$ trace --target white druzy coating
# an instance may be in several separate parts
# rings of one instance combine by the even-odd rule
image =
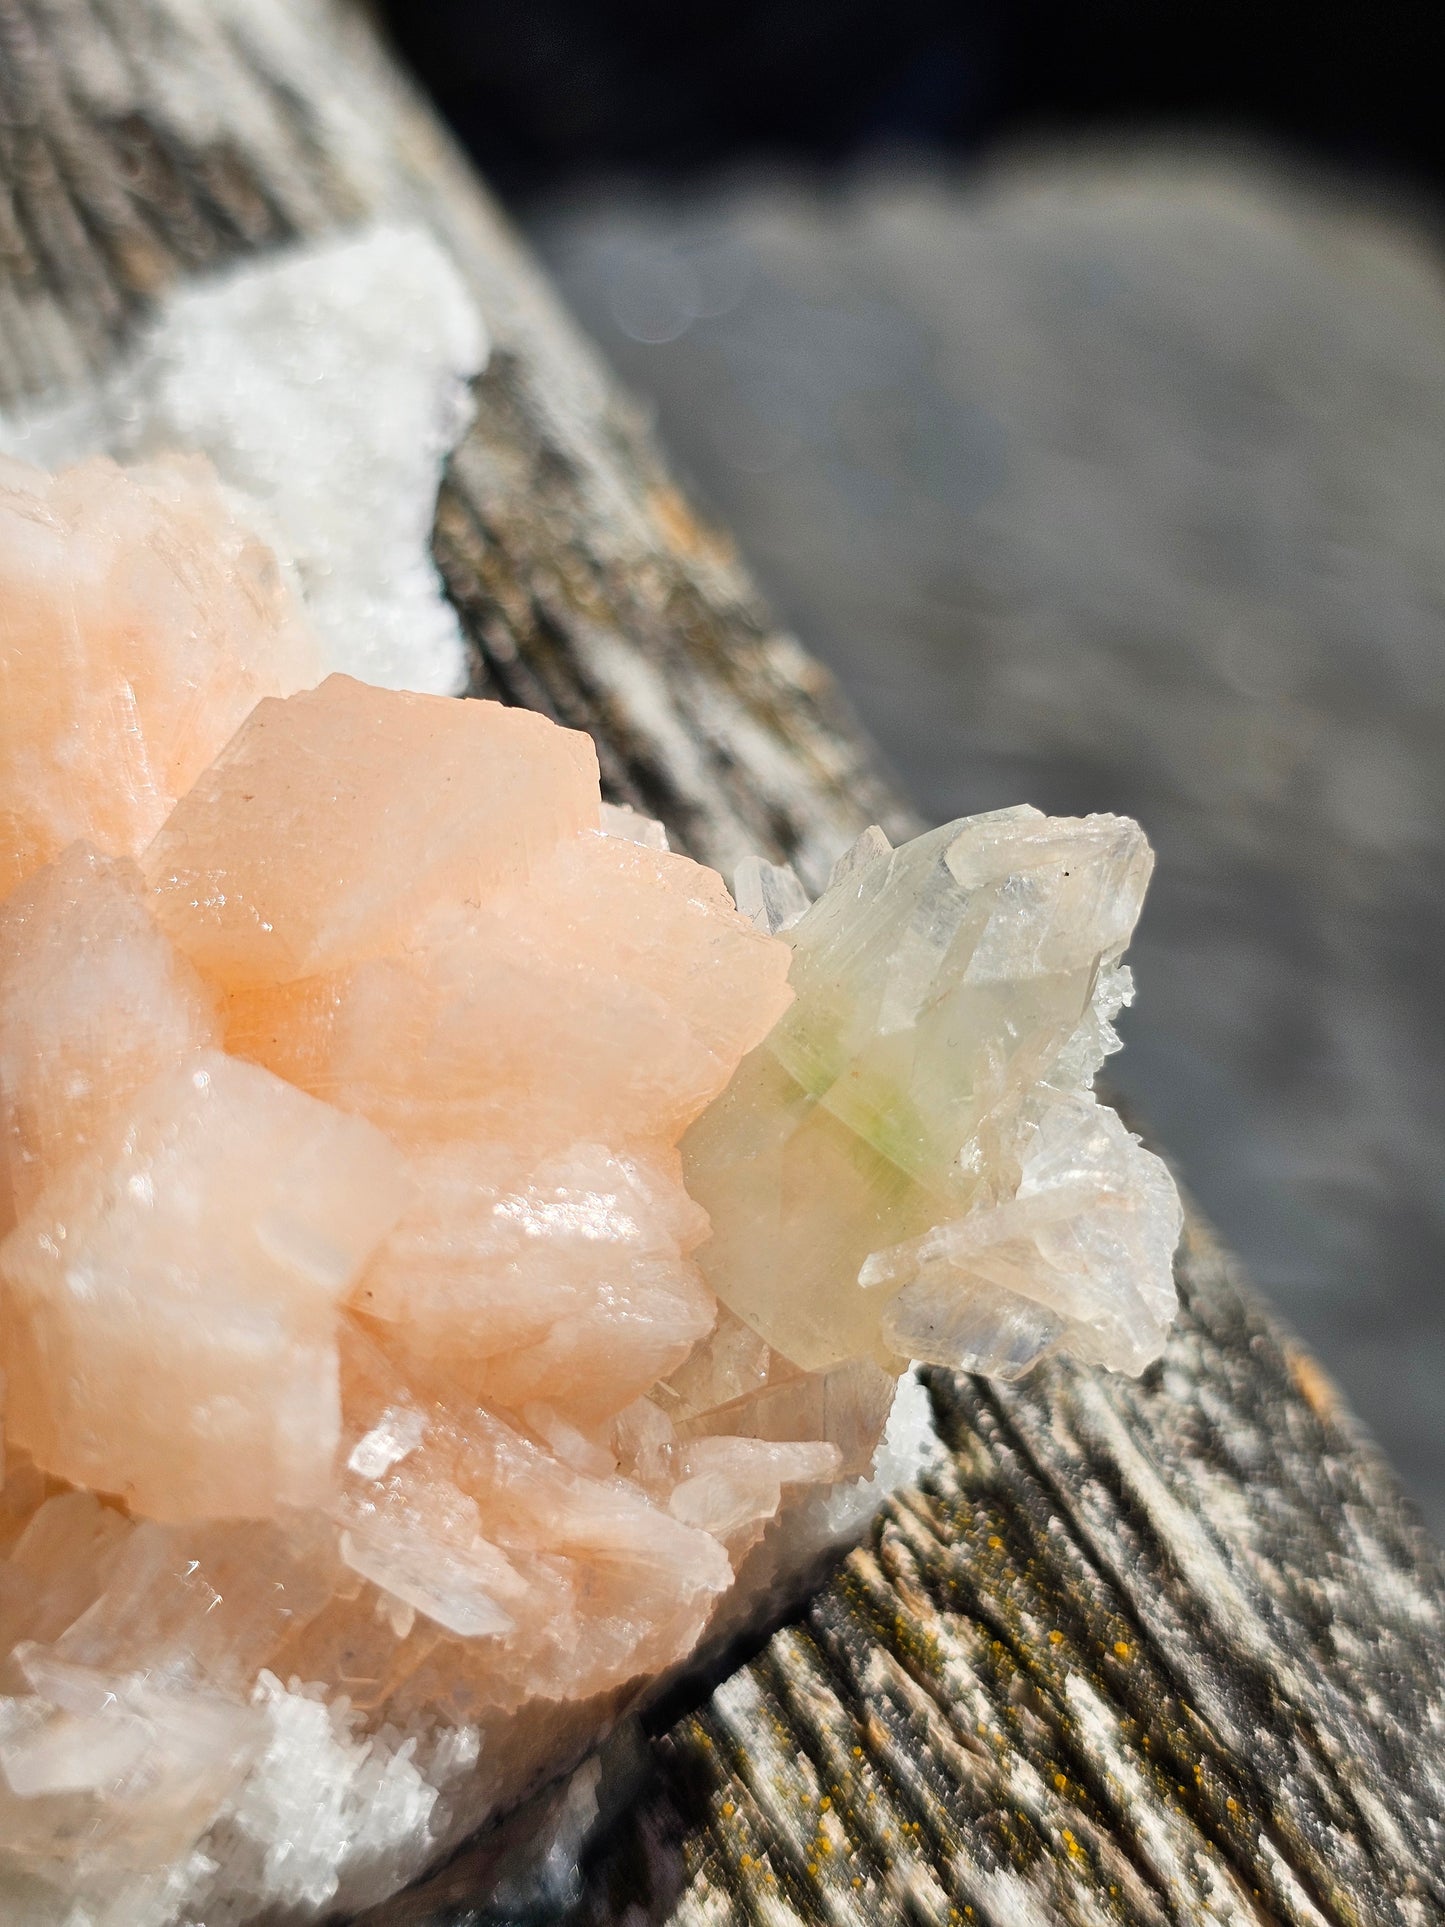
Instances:
[[[52,468],[102,450],[127,463],[178,449],[208,456],[242,518],[270,543],[300,589],[329,667],[386,687],[452,695],[466,685],[465,645],[429,552],[441,468],[471,417],[468,385],[488,359],[486,330],[455,264],[431,235],[418,227],[377,224],[313,245],[280,251],[184,288],[164,299],[132,360],[107,381],[26,418],[0,422],[0,448]]]

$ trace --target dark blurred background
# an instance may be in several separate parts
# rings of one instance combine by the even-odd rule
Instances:
[[[929,0],[394,0],[392,34],[548,262],[566,297],[645,406],[683,477],[730,527],[780,612],[833,668],[909,791],[937,819],[1025,799],[1053,811],[1124,810],[1140,817],[1160,852],[1154,891],[1133,957],[1142,988],[1114,1074],[1258,1281],[1328,1363],[1445,1537],[1445,699],[1445,293],[1439,208],[1445,159],[1437,11],[1420,6],[1058,6]]]
[[[974,158],[1007,141],[1092,129],[1205,127],[1264,134],[1383,178],[1438,180],[1445,137],[1439,101],[1440,14],[1424,0],[1300,7],[1267,0],[1217,0],[1200,7],[1163,6],[1156,0],[1092,0],[1088,5],[1030,0],[634,0],[393,0],[387,11],[394,38],[501,193],[515,200],[623,168],[654,179],[697,173],[748,158],[835,166],[899,144]]]

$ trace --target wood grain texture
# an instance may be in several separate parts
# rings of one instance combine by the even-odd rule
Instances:
[[[804,1614],[655,1744],[655,1783],[593,1868],[576,1921],[709,1923],[1054,1922],[1433,1923],[1445,1918],[1445,1576],[1385,1467],[1315,1367],[1254,1302],[1198,1226],[1180,1259],[1184,1312],[1163,1363],[1138,1383],[1052,1365],[1012,1391],[936,1374],[931,1385],[947,1456],[924,1489],[904,1495]],[[788,858],[816,885],[839,848],[869,820],[902,834],[912,825],[816,664],[773,623],[726,543],[697,524],[630,409],[359,15],[298,0],[0,0],[0,406],[52,392],[108,364],[155,296],[178,278],[367,217],[424,219],[456,253],[494,336],[494,354],[438,507],[435,552],[474,649],[474,691],[540,708],[595,734],[610,794],[663,817],[679,845],[727,870],[748,847]],[[395,1922],[477,1917],[455,1900],[395,1908]]]
[[[1337,1403],[1318,1370],[1242,1292],[1225,1255],[1195,1226],[1180,1257],[1182,1315],[1163,1361],[1138,1383],[1052,1364],[1014,1390],[934,1373],[930,1383],[948,1456],[920,1490],[899,1496],[871,1538],[791,1626],[660,1741],[663,1783],[595,1870],[578,1923],[624,1919],[627,1896],[646,1891],[645,1918],[695,1927],[718,1921],[1149,1922],[1427,1923],[1445,1918],[1441,1817],[1445,1811],[1439,1659],[1444,1628],[1439,1560],[1400,1500],[1388,1469]]]

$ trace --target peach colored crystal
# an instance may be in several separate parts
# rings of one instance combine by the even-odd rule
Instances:
[[[54,477],[7,458],[0,465],[0,892],[81,837],[108,854],[136,856],[261,696],[297,691],[319,674],[318,649],[296,615],[269,550],[234,522],[204,461],[171,459],[131,473],[97,457]]]
[[[26,1210],[68,1163],[94,1144],[98,1135],[156,1074],[221,1041],[215,996],[154,924],[140,871],[127,860],[106,857],[78,842],[35,874],[0,907],[0,1139],[14,1209]]]
[[[823,1538],[837,1481],[866,1476],[908,1355],[1014,1370],[1059,1343],[1134,1366],[1161,1343],[1177,1209],[1167,1177],[1088,1089],[1129,984],[1118,964],[1150,863],[1134,825],[1001,812],[893,851],[872,831],[811,909],[795,878],[757,871],[748,902],[799,917],[784,941],[739,912],[717,875],[668,850],[659,825],[602,804],[591,741],[519,709],[322,681],[267,556],[230,521],[203,470],[172,464],[133,477],[100,462],[52,479],[11,465],[0,474],[0,1242],[5,1463],[0,1493],[0,1916],[36,1927],[172,1927],[355,1912],[396,1888],[470,1829],[579,1757],[647,1686],[744,1624],[773,1575],[807,1565]]]
[[[440,697],[378,691],[337,674],[317,688],[284,702],[262,702],[161,828],[144,859],[162,921],[195,962],[229,987],[284,983],[397,949],[425,910],[479,901],[505,884],[524,882],[560,839],[598,826],[597,758],[588,739],[527,712]]]
[[[76,1483],[120,1495],[132,1511],[163,1519],[265,1517],[283,1506],[324,1501],[341,1423],[334,1311],[372,1250],[404,1210],[408,1195],[400,1154],[374,1127],[320,1104],[263,1070],[209,1050],[163,1072],[135,1095],[111,1128],[46,1189],[0,1249],[7,1289],[8,1437],[45,1469]]]
[[[784,1495],[838,1476],[834,1423],[861,1471],[887,1405],[798,1400],[775,1411],[803,1428],[766,1446],[728,1431],[749,1416],[732,1376],[696,1366],[683,1392],[666,1384],[713,1333],[719,1309],[692,1257],[710,1225],[684,1189],[677,1141],[787,1006],[789,951],[738,914],[720,880],[613,812],[605,836],[589,740],[520,710],[377,690],[339,676],[296,694],[285,604],[258,561],[242,590],[236,540],[196,474],[135,480],[100,464],[71,478],[10,477],[11,517],[36,526],[34,554],[10,528],[23,627],[3,632],[6,686],[38,728],[10,742],[15,889],[0,909],[0,1342],[8,1385],[0,1548],[0,1899],[51,1894],[124,1927],[193,1918],[375,1899],[453,1836],[593,1738],[630,1694],[691,1652]],[[73,650],[55,645],[61,583],[81,575],[77,543],[97,557]],[[314,1847],[315,1803],[351,1786],[352,1820]],[[762,1348],[744,1391],[788,1390],[800,1374]],[[106,587],[127,540],[151,616]],[[279,1859],[234,1859],[261,1826]],[[171,619],[194,630],[189,685]]]

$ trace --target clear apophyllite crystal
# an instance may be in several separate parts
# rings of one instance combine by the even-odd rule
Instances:
[[[1013,1376],[1060,1343],[1097,1362],[1137,1371],[1157,1354],[1173,1312],[1172,1256],[1181,1222],[1170,1175],[1091,1094],[1095,1071],[1116,1040],[1109,1023],[1132,989],[1118,961],[1139,914],[1153,859],[1137,824],[1111,816],[1059,820],[1023,806],[953,823],[891,852],[876,831],[856,850],[817,903],[784,923],[795,1001],[684,1140],[686,1182],[713,1222],[698,1259],[717,1296],[780,1353],[813,1372],[856,1358],[915,1359]]]
[[[195,466],[135,478],[95,465],[72,476],[0,475],[0,685],[21,701],[0,735],[0,1217],[0,1352],[7,1380],[0,1513],[0,1916],[36,1927],[221,1927],[360,1909],[586,1749],[643,1690],[740,1624],[856,1507],[908,1357],[1014,1370],[1053,1345],[1136,1369],[1160,1343],[1178,1209],[1168,1177],[1088,1091],[1129,983],[1119,966],[1150,864],[1133,824],[1013,811],[952,826],[894,852],[870,831],[813,907],[789,874],[754,865],[735,905],[719,877],[669,850],[658,825],[601,804],[591,742],[525,712],[331,679],[303,690],[309,641],[281,587]]]

